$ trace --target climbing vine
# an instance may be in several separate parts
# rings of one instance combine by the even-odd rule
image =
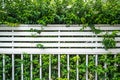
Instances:
[[[104,35],[104,38],[102,42],[106,50],[110,48],[115,48],[116,46],[115,36],[117,36],[118,31],[113,31],[111,34],[107,33]]]

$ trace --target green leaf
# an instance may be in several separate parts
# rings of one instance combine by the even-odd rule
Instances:
[[[39,44],[36,45],[38,49],[39,48],[44,48],[44,45],[39,43]]]
[[[94,32],[96,34],[100,34],[102,31],[100,29],[96,29],[94,24],[89,24],[87,25],[91,28],[92,32]]]

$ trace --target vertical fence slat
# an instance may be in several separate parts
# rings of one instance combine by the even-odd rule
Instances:
[[[49,80],[51,80],[51,55],[49,55]]]
[[[14,54],[12,54],[12,80],[14,80]]]
[[[58,54],[58,78],[60,78],[60,54]]]
[[[5,55],[3,53],[3,80],[5,80]]]
[[[95,58],[95,65],[97,68],[98,62],[98,55],[96,53]],[[97,80],[98,74],[97,76],[97,72],[95,72],[95,80]]]
[[[86,80],[88,80],[88,54],[86,54]]]
[[[12,54],[12,80],[14,80],[14,54]],[[12,33],[14,33],[13,27],[12,29]],[[12,41],[12,43],[14,46],[14,41]],[[14,35],[12,35],[12,38],[14,38]],[[14,49],[14,47],[12,45],[12,49]]]
[[[21,67],[21,80],[23,80],[23,54],[21,54],[21,62],[22,60]]]
[[[76,80],[79,80],[79,68],[78,70],[79,60],[78,59],[79,55],[77,55],[77,59],[76,66],[77,73]]]
[[[104,66],[105,70],[107,67],[107,63],[105,61]],[[106,72],[105,75],[105,80],[106,80],[107,74]],[[105,56],[105,60],[107,58],[106,54]]]
[[[60,54],[58,54],[58,78],[60,78]],[[59,36],[58,34],[58,39],[60,40],[60,35]],[[60,34],[60,30],[58,30],[58,33]],[[60,47],[58,47],[58,50],[60,50]],[[60,41],[59,42],[58,40],[58,42],[60,46]]]
[[[40,80],[42,80],[42,55],[40,53],[39,59],[40,69],[39,73],[40,71]]]
[[[31,53],[30,58],[31,63],[30,68],[30,80],[33,80],[32,77],[33,79],[32,74],[33,64],[32,63],[33,57]]]
[[[70,68],[69,63],[69,54],[67,54],[67,71],[68,71],[67,75],[67,79],[69,80],[69,72]]]
[[[95,58],[95,65],[97,68],[98,62],[98,55],[96,53]],[[97,72],[95,72],[95,80],[97,80],[98,74],[97,76]],[[98,43],[96,40],[96,45]],[[97,34],[95,37],[97,38]],[[97,47],[96,48],[97,50]]]

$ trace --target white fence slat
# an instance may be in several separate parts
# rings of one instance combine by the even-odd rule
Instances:
[[[21,54],[21,62],[22,60],[21,67],[21,80],[25,80],[23,78],[23,54]]]
[[[84,37],[89,36],[93,36],[94,35],[95,37],[96,34],[92,32],[63,32],[57,33],[59,32],[54,32],[50,31],[52,32],[42,32],[39,34],[36,32],[0,32],[0,36],[12,36],[10,35],[17,36],[31,36],[32,38],[33,35],[38,36],[83,36],[81,37],[86,36]],[[101,33],[97,35],[101,36],[106,33],[104,32]],[[120,35],[120,33],[116,34],[119,35]],[[111,32],[112,31],[108,32],[111,33]]]
[[[16,37],[14,38],[10,38],[2,37],[1,39],[0,37],[0,41],[102,41],[103,38],[99,38],[98,36],[98,38],[92,37],[87,37],[81,38],[83,37],[78,38],[74,37],[76,38],[72,37],[64,37],[66,38],[62,37],[61,39],[59,39],[55,37],[56,38],[51,37],[50,39],[50,37],[46,38],[47,37],[43,38],[34,38],[28,37],[20,38]],[[120,41],[120,38],[118,37],[115,38],[116,41]]]
[[[99,65],[98,64],[98,55],[96,53],[95,58],[95,66]],[[96,71],[95,74],[95,80],[98,80],[98,76]]]
[[[77,55],[76,67],[76,72],[77,76],[76,74],[76,80],[79,80],[79,67],[78,69],[79,61],[79,55],[77,53],[76,57]]]
[[[33,61],[33,55],[31,53],[30,58],[30,63],[31,61],[30,66],[30,80],[33,80],[33,72],[32,74],[33,70],[32,72],[33,68],[33,64],[32,59]]]
[[[63,36],[87,36],[96,35],[94,33],[90,32],[63,32],[57,33],[59,32],[54,32],[50,31],[52,32],[42,32],[39,34],[36,33],[38,32],[0,32],[0,37],[1,35],[4,36],[8,36],[12,35],[17,36],[33,36],[31,35],[40,36],[60,36],[58,35]]]
[[[60,78],[61,74],[60,75],[61,66],[60,63],[61,65],[60,58],[61,60],[61,55],[59,53],[58,55],[58,78]],[[61,39],[59,34],[58,39],[60,40]],[[59,52],[60,51],[60,47],[58,47]],[[60,41],[58,41],[58,44],[60,44]],[[60,33],[60,30],[57,32]]]
[[[88,54],[86,54],[86,80],[90,80],[88,78]]]
[[[69,56],[71,55],[67,54],[67,72],[68,70],[67,75],[67,79],[69,80],[69,76],[70,70],[69,60]]]
[[[14,67],[15,69],[14,64],[14,52],[12,55],[12,80],[14,80],[14,72],[15,74],[14,70],[15,72]],[[13,40],[14,39],[14,35],[12,35]],[[14,41],[12,41],[12,46],[14,43]],[[14,32],[12,28],[12,34]],[[13,45],[12,48],[13,49],[14,49]]]
[[[72,25],[74,26],[71,25],[70,27],[66,27],[66,25],[50,25],[46,26],[43,26],[44,30],[80,30],[82,27],[82,25],[78,26],[79,25]],[[21,25],[18,27],[13,27],[13,30],[30,30],[31,28],[36,29],[41,29],[42,28],[41,25]],[[103,30],[120,30],[120,26],[119,28],[120,25],[95,25],[96,28]],[[2,25],[4,26],[0,25],[0,30],[12,30],[12,27],[8,27],[4,25]],[[90,28],[88,27],[86,28],[84,29],[86,30],[90,30]],[[109,28],[108,29],[108,27],[109,27]]]
[[[105,61],[104,66],[104,68],[107,69],[107,63]],[[105,80],[107,80],[106,77],[107,77],[107,73],[105,73]],[[105,54],[105,59],[107,59],[107,56]]]
[[[14,53],[15,54],[20,54],[26,52],[27,53],[28,51],[28,54],[76,54],[74,53],[79,54],[104,54],[109,52],[113,52],[111,53],[115,54],[120,52],[120,49],[111,49],[107,51],[104,49],[96,49],[98,50],[92,49],[81,48],[79,49],[75,48],[74,50],[74,48],[70,49],[69,48],[65,49],[60,49],[59,51],[56,47],[56,49],[48,48],[50,49],[41,49],[27,48],[22,48],[24,49],[19,48],[13,49],[13,50],[9,48],[2,48],[4,49],[0,49],[1,52],[3,53],[10,54]]]
[[[42,55],[40,54],[39,58],[40,68],[39,73],[40,71],[40,79],[42,79]]]
[[[38,36],[60,36],[58,35],[63,36],[90,36],[97,35],[95,34],[92,32],[65,32],[57,33],[59,32],[54,32],[50,31],[52,32],[42,32],[39,34],[36,33],[38,32],[0,32],[0,36],[12,36],[10,35],[19,36],[31,36],[32,38],[33,35]],[[103,32],[99,34],[98,35],[103,36],[101,35],[106,33],[105,32]],[[120,33],[116,34],[119,35],[120,35]],[[111,33],[110,31],[109,33]]]
[[[49,55],[49,80],[51,80],[51,55]]]
[[[15,72],[14,67],[15,69],[14,64],[14,54],[12,54],[12,80],[14,80],[14,75],[15,73],[14,70]]]
[[[45,47],[103,47],[102,43],[94,43],[96,44],[92,43],[62,43],[58,44],[58,43],[39,43],[45,45],[43,46]],[[40,44],[38,43],[13,43],[15,44],[9,43],[0,43],[0,47],[13,47],[11,46],[16,47],[36,47],[37,44]],[[116,47],[120,47],[120,43],[118,43],[117,42]]]
[[[43,27],[44,30],[81,30],[79,29],[83,27],[62,27],[64,26],[56,27],[50,27],[46,26],[48,27]],[[31,28],[32,29],[42,30],[41,27],[33,27],[27,26],[29,27],[14,27],[13,30],[29,30],[29,32]],[[12,30],[12,28],[10,27],[0,27],[0,30]]]
[[[3,80],[5,80],[5,55],[3,53]]]
[[[58,54],[58,78],[60,78],[60,69],[61,71],[60,66],[60,54]]]

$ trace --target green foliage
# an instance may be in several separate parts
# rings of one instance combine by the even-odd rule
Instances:
[[[94,25],[95,24],[90,24],[88,25],[91,29],[93,33],[94,32],[96,34],[98,34],[102,32],[100,29],[96,29]]]
[[[32,28],[31,27],[30,32],[35,32],[39,34],[40,34],[42,30],[34,29]]]
[[[120,13],[120,2],[119,0],[115,0],[111,2],[110,0],[103,1],[101,0],[97,0],[95,1],[89,0],[86,2],[83,1],[85,0],[68,0],[70,1],[62,0],[41,0],[43,1],[35,0],[34,1],[30,0],[18,1],[19,0],[12,1],[6,0],[4,8],[3,9],[3,5],[0,6],[0,23],[12,23],[29,24],[44,24],[42,25],[51,24],[87,24],[119,24],[120,16],[119,17]],[[2,1],[0,1],[0,4],[2,4]]]
[[[69,80],[66,78],[59,78],[56,80]]]
[[[36,47],[42,49],[40,48],[44,48],[44,45],[39,43],[39,44],[36,45]]]
[[[41,28],[42,29],[38,29],[30,28],[29,32],[31,32],[31,36],[33,37],[37,37],[37,34],[41,34],[41,33],[44,29],[42,25]],[[35,33],[34,34],[34,32],[35,32]]]
[[[115,48],[116,47],[116,43],[115,38],[117,35],[118,31],[113,31],[111,34],[107,33],[105,34],[102,42],[106,50],[110,48]]]

